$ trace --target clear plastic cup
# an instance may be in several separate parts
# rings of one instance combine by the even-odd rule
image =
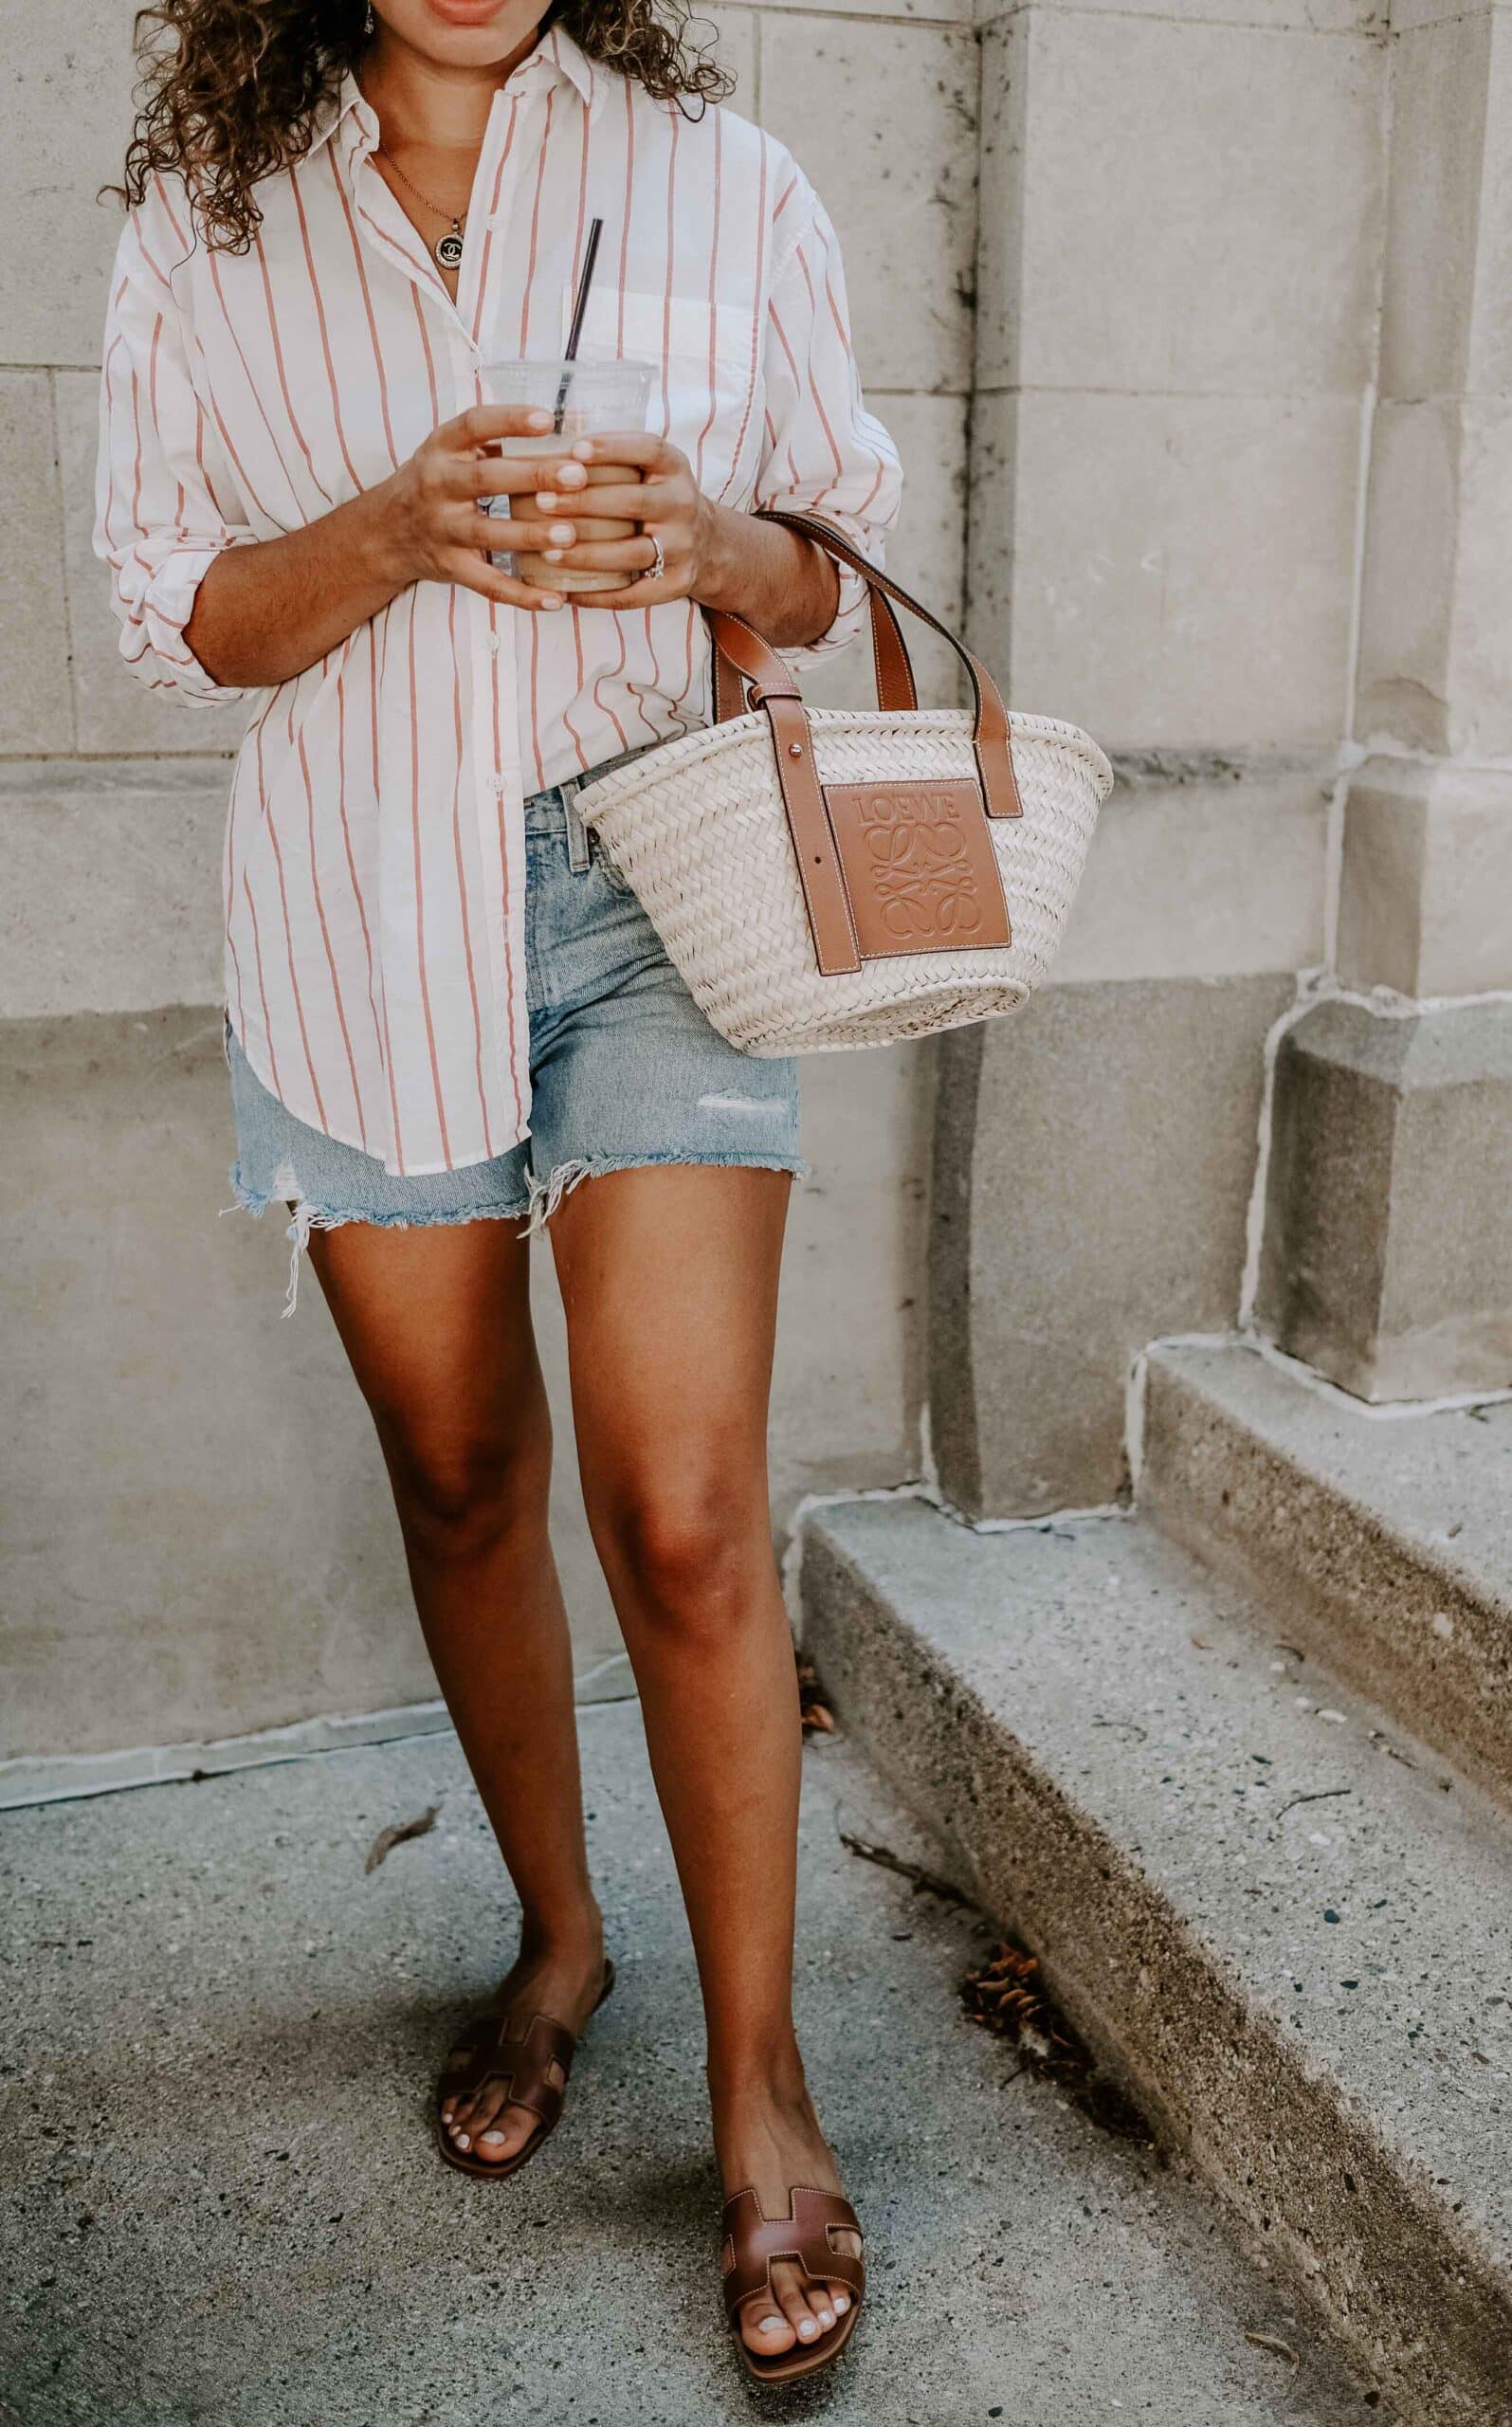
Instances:
[[[486,366],[482,373],[483,402],[546,410],[560,415],[559,435],[564,453],[579,437],[610,431],[643,430],[647,424],[654,370],[649,363],[619,359],[542,362],[511,360]],[[506,559],[518,579],[564,593],[623,589],[630,577],[619,572],[565,569],[544,563],[539,551],[528,550]],[[583,544],[616,541],[634,537],[636,525],[619,520],[581,515],[574,502],[556,510],[550,519],[571,519]],[[537,457],[556,443],[558,432],[508,437],[498,442],[498,451],[506,456]],[[543,519],[531,494],[488,501],[491,514],[536,522]],[[588,486],[622,484],[640,477],[639,469],[607,465],[587,465]]]

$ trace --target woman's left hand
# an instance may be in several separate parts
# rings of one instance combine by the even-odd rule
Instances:
[[[621,540],[579,543],[561,551],[543,551],[543,563],[564,569],[623,572],[626,587],[570,595],[574,605],[610,609],[642,608],[687,597],[709,598],[718,577],[720,508],[700,491],[686,455],[667,441],[646,432],[600,435],[576,441],[558,476],[562,485],[537,495],[536,502],[541,513],[560,518],[576,514],[636,524],[636,536]],[[590,486],[573,479],[572,464],[638,466],[641,478]],[[663,571],[652,578],[658,540],[662,550]]]

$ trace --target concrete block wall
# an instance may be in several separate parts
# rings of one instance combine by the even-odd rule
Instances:
[[[1390,214],[1382,332],[1379,408],[1362,606],[1359,728],[1431,753],[1486,759],[1512,756],[1512,700],[1506,677],[1512,615],[1506,571],[1512,521],[1512,26],[1507,10],[1473,0],[1397,0]]]
[[[1154,1333],[1225,1326],[1237,1317],[1256,1159],[1265,1034],[1327,948],[1329,814],[1350,716],[1366,429],[1375,361],[1387,200],[1388,61],[1378,11],[1348,0],[1298,11],[1271,0],[1177,0],[1172,6],[981,0],[981,172],[968,554],[969,621],[974,645],[1007,678],[1013,704],[1084,723],[1120,773],[1050,990],[1011,1025],[945,1043],[935,1168],[931,1415],[942,1487],[967,1511],[1003,1516],[1108,1502],[1123,1487],[1124,1383],[1131,1358]]]
[[[1512,1076],[1504,1031],[1512,983],[1512,728],[1505,678],[1512,664],[1512,22],[1503,9],[1408,0],[1394,19],[1389,188],[1377,385],[1363,534],[1356,732],[1367,755],[1350,778],[1341,821],[1337,970],[1364,1001],[1347,1030],[1320,1011],[1293,1031],[1278,1068],[1276,1137],[1258,1311],[1281,1343],[1368,1399],[1414,1399],[1512,1386],[1512,1222],[1493,1168],[1497,1144],[1512,1125]]]
[[[9,1671],[0,1760],[199,1739],[428,1699],[435,1690],[412,1619],[377,1453],[314,1286],[292,1325],[278,1321],[288,1253],[275,1222],[218,1221],[231,1145],[219,1050],[219,850],[234,712],[166,707],[116,665],[116,630],[90,546],[99,336],[118,218],[94,189],[117,173],[130,111],[130,0],[83,0],[62,20],[40,0],[15,0],[7,26],[14,82],[0,171],[0,501],[8,534],[0,563],[0,1079],[8,1148],[0,1179],[0,1324],[8,1371],[0,1562],[0,1654]],[[857,7],[720,10],[720,46],[740,80],[735,105],[770,122],[813,173],[843,234],[866,383],[906,457],[910,506],[895,562],[943,612],[961,615],[975,211],[975,42],[952,9]],[[815,1178],[794,1200],[773,1423],[774,1501],[782,1526],[804,1491],[890,1482],[917,1469],[931,1064],[920,1051],[816,1062],[807,1074],[806,1141]],[[624,1689],[616,1630],[586,1536],[572,1464],[559,1312],[543,1257],[537,1312],[559,1426],[557,1535],[587,1691]],[[851,696],[867,672],[860,655],[829,687]],[[940,653],[924,650],[922,679],[950,680]]]
[[[1340,975],[1356,987],[1387,986],[1414,996],[1444,996],[1512,988],[1512,13],[1473,0],[1397,0],[1391,179],[1377,410],[1363,566],[1357,735],[1372,754],[1351,789],[1344,830],[1339,953]]]
[[[1485,913],[1508,850],[1504,772],[1489,780],[1505,696],[1482,669],[1497,632],[1481,499],[1492,498],[1506,337],[1494,307],[1505,230],[1505,12],[1411,0],[1394,27],[1368,0],[1025,0],[764,3],[718,12],[741,106],[777,131],[812,171],[841,230],[867,390],[901,443],[910,484],[896,567],[971,635],[1022,708],[1075,718],[1113,754],[1120,775],[1052,987],[1016,1021],[919,1051],[811,1065],[807,1098],[816,1184],[797,1199],[773,1436],[780,1516],[802,1491],[897,1480],[918,1470],[922,1400],[949,1495],[986,1514],[1099,1503],[1120,1489],[1126,1364],[1153,1334],[1222,1325],[1237,1314],[1267,1030],[1338,927],[1341,968],[1374,955],[1411,976],[1502,971],[1506,928]],[[39,1211],[22,1188],[13,1319],[51,1343],[37,1372],[152,1374],[126,1303],[145,1269],[189,1276],[228,1138],[214,1068],[174,1047],[183,1100],[164,1095],[162,1021],[212,1013],[225,719],[161,708],[124,681],[87,536],[95,351],[114,217],[87,196],[114,168],[126,118],[129,9],[84,0],[60,38],[39,0],[18,0],[21,103],[0,174],[0,295],[13,357],[0,373],[0,489],[15,538],[0,579],[0,810],[16,876],[4,908],[0,1049],[31,1070],[39,1041],[74,1039],[197,1156],[205,1205],[161,1187],[162,1159],[112,1218],[117,1297],[91,1301],[90,1331],[56,1329]],[[256,1688],[215,1684],[237,1592],[229,1550],[176,1639],[193,1689],[160,1702],[159,1735],[427,1693],[374,1460],[312,1292],[300,1354],[320,1360],[331,1402],[289,1392],[288,1329],[246,1323],[234,1352],[281,1435],[310,1422],[345,1444],[339,1544],[370,1541],[384,1615],[373,1633],[269,1628]],[[1357,690],[1362,720],[1406,698],[1429,720],[1351,789],[1339,851],[1329,841]],[[291,1610],[332,1544],[330,1498],[299,1488],[275,1529]],[[71,1726],[66,1609],[36,1634],[29,1744]],[[564,1473],[564,1550],[587,1668],[615,1642]],[[214,1232],[215,1291],[277,1291],[282,1242],[230,1223]],[[1415,457],[1445,429],[1435,528],[1402,538],[1395,452]],[[65,1193],[80,1177],[46,1141],[70,1127],[83,1167],[91,1130],[66,1094],[31,1086],[39,1155]],[[182,1378],[132,1420],[161,1461],[210,1401]],[[145,1724],[158,1669],[118,1663],[104,1701],[118,1728]],[[211,1318],[185,1284],[165,1291],[149,1337],[197,1344]],[[105,1559],[121,1509],[99,1489],[72,1514]],[[133,1586],[145,1605],[174,1588],[171,1543]],[[247,1469],[247,1427],[221,1416],[222,1458]],[[1433,667],[1453,664],[1453,703],[1432,723]],[[822,699],[855,696],[861,660],[827,679]],[[1407,776],[1405,751],[1432,748],[1434,785]],[[1394,865],[1432,871],[1405,905]],[[943,653],[923,650],[924,684],[949,688]],[[554,1377],[561,1363],[549,1289],[541,1302]],[[1455,575],[1409,585],[1403,561]],[[1412,233],[1436,210],[1439,249]],[[55,274],[34,277],[40,228]]]
[[[1021,702],[1048,697],[1119,747],[1256,749],[1337,743],[1346,713],[1361,399],[1371,378],[1384,209],[1384,57],[1363,11],[1316,31],[1288,25],[1262,0],[1250,11],[1175,8],[1157,16],[1033,1],[985,24],[975,503],[972,538],[973,609]]]

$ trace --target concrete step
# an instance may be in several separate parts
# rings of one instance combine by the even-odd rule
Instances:
[[[979,1535],[916,1501],[839,1506],[811,1521],[802,1568],[807,1643],[842,1722],[942,1842],[984,1904],[1038,1949],[1062,2000],[1161,2125],[1315,2301],[1344,2347],[1423,2427],[1507,2427],[1512,2396],[1512,1831],[1479,1792],[1386,1750],[1375,1713],[1339,1690],[1325,1699],[1277,1638],[1284,1631],[1137,1519],[1099,1519]]]
[[[620,1985],[588,2034],[553,2144],[507,2187],[473,2183],[442,2165],[429,2139],[429,2086],[456,2019],[491,1992],[515,1920],[491,1839],[454,1740],[438,1737],[0,1817],[0,2420],[35,2427],[712,2427],[794,2416],[792,2402],[754,2403],[724,2336],[716,2286],[718,2188],[709,2153],[697,1982],[634,1705],[581,1714],[588,1832]],[[818,2402],[833,2427],[1353,2427],[1372,2414],[1287,2290],[1228,2246],[1207,2196],[1144,2148],[1100,2133],[962,2013],[956,1985],[983,1942],[974,1923],[844,1850],[840,1827],[907,1855],[928,1852],[851,1745],[827,1742],[808,1754],[801,1848],[798,2005],[811,2079],[869,2234],[873,2290],[852,2350]],[[437,1825],[364,1872],[376,1832],[435,1805]]]
[[[1231,1579],[1259,1592],[1283,1633],[1326,1661],[1407,1727],[1468,1770],[1503,1801],[1512,1802],[1512,1404],[1386,1419],[1316,1389],[1248,1346],[1157,1348],[1149,1359],[1139,1504],[1165,1531]]]

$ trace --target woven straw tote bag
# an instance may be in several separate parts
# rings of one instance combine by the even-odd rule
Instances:
[[[1101,750],[1075,726],[1007,712],[989,672],[946,628],[816,517],[773,513],[863,576],[868,589],[879,707],[873,711],[807,711],[792,673],[747,624],[707,610],[715,654],[715,723],[663,745],[582,789],[575,806],[647,911],[701,1009],[730,1043],[757,1057],[887,1043],[1011,1012],[1024,1001],[1049,965],[1070,911],[1111,770]],[[948,639],[972,677],[971,710],[920,710],[894,599]]]

